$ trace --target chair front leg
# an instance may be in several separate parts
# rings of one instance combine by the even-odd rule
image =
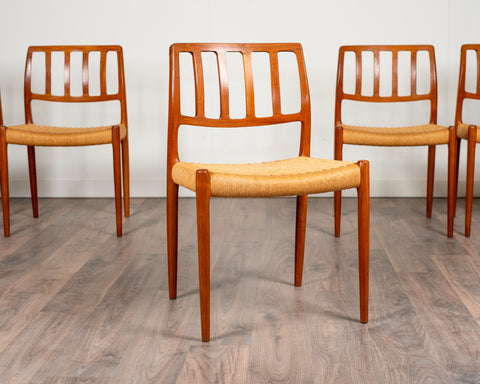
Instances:
[[[359,188],[357,189],[358,197],[358,237],[359,259],[359,279],[360,301],[360,320],[363,324],[368,322],[369,279],[369,251],[370,217],[370,203],[369,180],[369,161],[359,161],[358,164],[360,168],[361,179]]]
[[[341,207],[342,191],[334,191],[334,198],[335,234],[336,238],[340,236],[341,216]],[[335,160],[343,160],[343,128],[338,125],[335,129],[335,133],[334,156]]]
[[[130,189],[129,156],[128,137],[125,137],[122,141],[122,159],[123,181],[123,187],[124,209],[124,213],[125,217],[130,217]]]
[[[427,188],[426,211],[426,217],[431,218],[432,213],[433,197],[434,183],[435,161],[435,153],[436,149],[435,145],[429,145],[428,149],[427,184]]]
[[[447,217],[447,236],[452,238],[454,227],[454,221],[456,206],[456,159],[457,159],[456,155],[457,147],[456,138],[457,140],[455,127],[451,126],[453,127],[449,127],[448,159],[448,194]]]
[[[295,247],[295,275],[294,282],[295,286],[299,287],[302,285],[303,265],[304,261],[305,239],[306,229],[307,207],[307,203],[308,195],[297,196],[296,203],[296,224]]]
[[[473,197],[474,175],[475,162],[476,132],[476,127],[472,125],[473,126],[469,126],[468,132],[467,155],[467,165],[466,186],[465,209],[465,236],[469,237],[471,230],[471,223],[472,213]]]
[[[120,237],[122,236],[122,199],[121,172],[120,139],[120,129],[117,125],[112,128],[112,138],[113,160],[114,181],[115,201],[116,222],[117,236]]]
[[[461,138],[456,137],[456,159],[455,180],[455,190],[454,192],[455,200],[454,217],[456,214],[456,209],[458,193],[458,188],[459,168],[460,156],[461,142]]]
[[[209,212],[210,196],[210,173],[204,169],[196,171],[196,195],[197,217],[198,254],[200,303],[202,341],[209,341],[210,337],[210,216]]]
[[[28,156],[29,174],[30,185],[32,205],[33,215],[34,218],[38,218],[39,214],[38,205],[37,179],[36,171],[35,146],[28,146],[27,149]]]
[[[168,265],[169,295],[170,299],[176,299],[177,291],[177,271],[178,249],[178,185],[175,184],[171,176],[171,171],[169,168],[167,178],[167,240]]]
[[[6,141],[6,129],[4,126],[0,126],[0,173],[1,193],[3,214],[4,236],[9,238],[10,234],[10,225],[9,202],[9,190],[8,167],[7,142]]]

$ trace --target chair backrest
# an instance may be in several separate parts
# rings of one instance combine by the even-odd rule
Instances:
[[[466,99],[480,100],[480,54],[479,56],[480,48],[480,44],[465,44],[467,45],[462,45],[461,50],[459,74],[459,80],[457,93],[457,97],[455,119],[455,125],[462,124],[462,116],[464,101]],[[466,87],[467,75],[467,56],[468,52],[473,54],[471,58],[475,65],[470,66],[469,68],[475,68],[476,80],[476,84],[474,88],[467,91]]]
[[[434,47],[430,45],[360,45],[358,46],[341,46],[339,52],[337,75],[335,117],[335,125],[342,124],[342,100],[349,100],[365,102],[406,102],[426,100],[430,101],[430,124],[437,124],[437,91],[436,68]],[[419,52],[425,53],[428,59],[429,71],[429,92],[418,93],[417,65],[418,65]],[[352,92],[344,91],[345,67],[345,58],[347,53],[353,54],[355,65],[354,88]],[[399,70],[399,55],[404,59],[409,60],[409,64],[401,68],[409,71],[409,76],[403,76]],[[411,83],[407,87],[410,91],[399,95],[399,84],[400,78]],[[366,94],[364,76],[373,80],[373,92]],[[383,88],[391,88],[391,92],[380,92],[381,83],[389,82],[390,87]],[[364,58],[367,53],[374,57],[366,64]],[[381,73],[390,73],[382,78]],[[388,54],[389,60],[385,59]]]
[[[304,156],[310,156],[310,101],[307,77],[303,54],[302,45],[295,43],[247,44],[235,44],[193,43],[191,44],[173,44],[170,48],[170,83],[168,137],[168,164],[169,170],[178,160],[178,130],[180,125],[186,125],[208,127],[247,127],[271,125],[292,122],[301,122],[300,146],[299,155]],[[299,111],[292,113],[282,113],[279,62],[279,54],[285,52],[294,53],[298,72],[300,92],[300,104]],[[270,75],[272,112],[272,116],[257,116],[255,108],[255,92],[252,62],[252,53],[268,53]],[[243,66],[243,72],[245,92],[245,116],[240,118],[231,118],[229,108],[229,81],[227,65],[227,57],[229,53],[241,54]],[[202,62],[202,53],[210,53],[215,55],[218,74],[219,99],[220,109],[219,116],[215,118],[207,117],[205,111],[205,79],[204,66]],[[195,94],[195,112],[193,116],[188,116],[181,111],[181,97],[180,54],[188,54],[192,59]]]
[[[114,45],[110,46],[30,46],[27,52],[24,87],[25,115],[26,123],[33,123],[31,105],[33,100],[39,100],[57,102],[100,102],[118,100],[120,104],[121,114],[121,123],[127,126],[127,116],[124,71],[123,51],[121,46]],[[36,55],[43,58],[43,63],[35,66],[35,70],[44,73],[38,74],[43,76],[44,93],[33,93],[32,88],[32,72]],[[53,83],[58,77],[54,76],[53,71],[57,72],[63,70],[62,83],[63,81],[63,92],[55,93]],[[107,60],[116,59],[117,67],[116,74],[111,76],[118,78],[109,79],[107,68]],[[81,90],[76,94],[72,94],[72,79],[81,79]],[[52,65],[54,60],[53,55],[63,58],[61,65],[56,66]],[[74,62],[78,65],[73,65],[72,55],[81,55],[80,63]],[[109,88],[110,83],[116,84]]]

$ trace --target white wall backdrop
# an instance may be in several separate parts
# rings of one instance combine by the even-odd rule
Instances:
[[[454,116],[460,46],[465,43],[480,43],[479,2],[475,0],[410,0],[396,1],[374,0],[236,0],[177,0],[171,1],[137,0],[24,0],[3,1],[1,9],[0,38],[0,84],[5,125],[23,124],[23,83],[25,55],[28,45],[67,44],[120,44],[124,48],[130,140],[132,197],[165,196],[168,75],[168,47],[173,42],[217,41],[222,42],[301,42],[304,46],[312,103],[312,156],[333,158],[335,81],[338,47],[344,44],[433,44],[436,50],[439,91],[438,124],[452,125]],[[40,196],[71,197],[113,196],[111,146],[87,148],[37,148],[37,162]],[[346,160],[367,159],[371,161],[371,187],[373,196],[421,196],[425,195],[427,148],[404,148],[346,147],[343,154]],[[9,149],[11,196],[29,196],[26,148],[10,145]],[[266,145],[253,147],[245,136],[237,138],[235,142],[248,157],[251,151],[260,149],[269,159],[282,156],[269,143],[275,135],[275,131],[267,130],[259,137]],[[446,196],[447,147],[437,150],[435,195]],[[297,133],[281,133],[279,149],[297,138]],[[216,139],[203,131],[198,134],[204,143]],[[181,150],[192,151],[195,140],[189,140]],[[473,107],[469,116],[480,121],[480,114]],[[462,162],[460,180],[464,180],[464,162]],[[460,193],[465,189],[460,183]]]

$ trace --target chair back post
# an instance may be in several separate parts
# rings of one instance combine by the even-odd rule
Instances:
[[[292,122],[300,122],[301,126],[299,152],[301,156],[310,156],[311,119],[310,100],[307,76],[302,47],[299,43],[246,44],[224,44],[208,43],[186,44],[177,43],[170,47],[170,81],[168,132],[168,145],[167,166],[169,175],[174,164],[179,161],[178,148],[178,134],[179,126],[186,125],[220,128],[248,127],[270,125]],[[299,77],[301,105],[299,112],[284,114],[281,110],[281,101],[278,59],[279,52],[292,52],[296,57]],[[265,52],[269,54],[270,64],[272,103],[272,116],[257,117],[255,113],[255,97],[252,64],[252,56],[253,52]],[[226,56],[229,51],[242,54],[245,86],[245,118],[231,118],[229,108],[229,89]],[[202,56],[202,52],[210,52],[215,54],[217,63],[220,100],[220,113],[218,118],[205,117],[205,89]],[[180,94],[180,53],[187,53],[192,56],[192,60],[195,90],[195,116],[182,115],[180,107],[181,101]]]
[[[169,98],[168,121],[167,153],[167,167],[168,177],[171,177],[171,170],[174,164],[179,161],[178,152],[178,133],[179,125],[178,120],[180,113],[180,75],[178,51],[175,44],[172,44],[169,49],[169,65],[170,69],[169,74]]]
[[[32,110],[31,106],[32,100],[40,100],[54,102],[99,102],[115,100],[119,101],[121,110],[120,115],[120,123],[125,126],[128,133],[125,84],[123,50],[121,46],[115,45],[99,45],[95,46],[85,45],[75,45],[71,46],[29,46],[27,53],[25,71],[24,92],[25,120],[27,124],[33,124]],[[45,56],[45,67],[44,78],[45,84],[44,93],[34,93],[32,90],[33,57],[35,53],[43,53]],[[52,88],[52,53],[56,52],[63,53],[64,57],[63,69],[64,75],[63,90],[63,94],[54,94]],[[81,95],[71,95],[72,74],[71,57],[72,52],[78,52],[82,54],[81,71],[81,76],[82,88]],[[107,64],[107,54],[110,52],[115,52],[117,61],[118,91],[110,94],[107,90],[107,80],[106,70]],[[99,65],[100,83],[100,93],[95,95],[90,95],[90,80],[89,71],[91,63],[90,58],[90,52],[98,52],[100,55]]]
[[[27,51],[27,55],[25,68],[24,87],[24,98],[25,120],[25,124],[33,124],[32,111],[31,107],[32,95],[31,87],[32,79],[32,66],[33,56],[32,47],[29,47]],[[46,76],[47,78],[47,73]]]
[[[118,86],[119,88],[118,93],[119,97],[118,99],[120,103],[121,107],[121,122],[126,128],[128,137],[128,124],[127,107],[125,77],[125,70],[123,53],[123,49],[121,46],[117,46],[117,51],[116,49],[117,54],[118,66]]]
[[[0,95],[0,126],[3,126],[3,114],[2,109],[1,94]]]
[[[462,123],[462,119],[463,105],[465,99],[471,99],[480,100],[480,63],[479,58],[480,44],[466,44],[461,46],[461,51],[459,69],[459,81],[458,86],[456,107],[455,118],[455,125],[457,126]],[[477,82],[475,92],[466,92],[466,77],[467,55],[467,51],[473,51],[475,54],[477,63],[476,68],[476,78]]]
[[[348,100],[368,102],[407,102],[425,100],[430,101],[430,124],[437,124],[437,84],[436,67],[434,47],[431,45],[359,45],[357,46],[344,46],[340,47],[338,60],[336,93],[335,112],[335,126],[342,125],[342,104],[343,100]],[[430,85],[430,89],[428,93],[417,93],[417,53],[424,50],[428,53],[430,73],[429,81]],[[410,52],[410,95],[399,95],[398,90],[398,77],[399,52]],[[392,72],[391,95],[380,95],[380,83],[381,79],[380,68],[380,52],[391,52],[392,58]],[[346,93],[344,90],[344,78],[345,54],[351,51],[355,56],[355,85],[353,93]],[[363,71],[372,69],[373,77],[373,91],[371,95],[362,94],[363,86]],[[362,54],[370,51],[373,55],[373,68],[363,68]]]
[[[436,61],[434,47],[432,46],[427,46],[429,54],[430,66],[430,77],[431,111],[430,124],[437,124],[438,99],[437,73],[436,66]]]
[[[301,110],[303,113],[303,118],[301,122],[301,132],[300,143],[299,156],[303,156],[310,157],[311,133],[311,105],[308,81],[308,79],[305,62],[302,50],[296,55],[297,59],[297,63],[299,71],[300,86],[301,92]]]

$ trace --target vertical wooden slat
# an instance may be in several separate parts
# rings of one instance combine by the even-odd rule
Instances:
[[[392,50],[392,96],[397,98],[398,94],[398,51],[394,50]]]
[[[244,69],[245,85],[246,109],[246,118],[253,118],[255,115],[255,106],[254,89],[253,80],[252,59],[251,52],[244,52],[242,56],[243,56]]]
[[[46,71],[45,76],[46,74],[45,83],[45,92],[47,95],[51,95],[51,52],[45,52],[45,69]]]
[[[103,51],[101,52],[100,61],[100,91],[101,95],[106,95],[107,93],[107,88],[106,81],[107,83],[106,76],[106,60],[107,52]]]
[[[89,94],[89,76],[88,67],[89,53],[87,52],[83,52],[82,69],[82,76],[83,94],[84,96]]]
[[[69,51],[65,51],[64,76],[64,95],[70,95],[70,62],[71,56],[70,58],[71,52]]]
[[[201,51],[192,52],[193,60],[194,72],[194,76],[196,100],[195,106],[196,110],[196,117],[205,117],[205,104],[204,97],[205,99],[204,84],[203,66],[202,62]]]
[[[374,96],[377,97],[379,96],[380,78],[380,51],[374,51]]]
[[[361,52],[355,51],[356,63],[356,73],[355,94],[360,95],[362,91],[362,59]]]
[[[417,90],[416,84],[417,86],[417,51],[411,51],[411,95],[415,95],[417,94],[416,90]]]
[[[226,51],[217,51],[217,58],[218,72],[220,87],[220,117],[223,119],[229,119],[229,98],[228,75],[226,59]]]
[[[281,99],[280,92],[279,75],[278,56],[278,52],[270,52],[270,63],[271,81],[272,97],[273,115],[281,115]]]

